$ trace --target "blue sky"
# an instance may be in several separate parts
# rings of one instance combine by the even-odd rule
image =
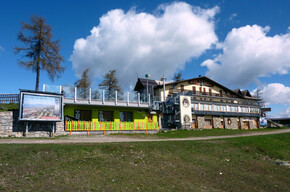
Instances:
[[[60,39],[61,53],[64,58],[62,65],[67,67],[61,78],[56,80],[52,83],[45,72],[40,73],[40,84],[53,84],[57,85],[72,84],[78,79],[78,75],[87,67],[91,67],[92,71],[93,85],[97,85],[105,71],[115,67],[119,73],[123,88],[136,77],[142,77],[147,73],[152,74],[152,78],[159,79],[162,74],[160,70],[164,69],[164,73],[169,80],[174,72],[181,72],[184,78],[191,78],[200,75],[207,75],[217,81],[233,89],[237,88],[253,90],[259,86],[263,91],[266,100],[272,108],[271,116],[290,116],[290,62],[289,58],[290,52],[289,46],[290,16],[289,10],[290,2],[286,0],[274,1],[263,0],[207,1],[146,1],[137,0],[129,1],[64,1],[31,1],[8,1],[0,0],[0,93],[17,93],[20,89],[35,89],[35,73],[27,70],[17,64],[17,59],[21,59],[21,55],[15,55],[13,47],[23,45],[15,39],[21,27],[20,21],[29,22],[29,18],[35,14],[45,17],[48,24],[52,26],[54,39]],[[147,20],[157,23],[153,26],[155,33],[168,30],[162,35],[149,36],[149,32],[144,36],[140,35],[146,27]],[[140,59],[131,60],[136,50],[130,50],[130,47],[141,47],[149,56],[140,55]],[[123,32],[115,31],[113,24],[119,16],[125,21]],[[173,33],[169,25],[175,30],[180,29],[186,29],[186,32],[179,34],[180,44],[177,40],[170,42]],[[205,27],[183,24],[195,19],[203,23]],[[164,52],[160,43],[168,42],[174,46],[167,48],[172,52]],[[197,40],[189,34],[190,30],[195,34],[200,35],[200,44],[188,43]],[[96,48],[104,48],[104,57],[98,56],[94,45],[99,44]],[[121,42],[122,48],[108,46],[117,42],[123,38],[127,40]],[[131,28],[139,29],[136,36],[136,30],[126,31]],[[106,33],[116,37],[107,38]],[[187,16],[181,15],[182,11],[187,12]],[[151,54],[147,51],[154,50],[156,54]],[[94,26],[96,33],[90,33]],[[152,61],[159,61],[151,67]],[[172,17],[172,22],[165,20]],[[143,37],[149,40],[138,40]],[[138,21],[143,25],[138,27]],[[174,19],[180,16],[179,20]],[[81,55],[85,53],[85,58]]]

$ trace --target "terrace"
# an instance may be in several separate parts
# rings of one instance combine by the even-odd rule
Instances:
[[[127,92],[123,93],[116,91],[112,91],[97,89],[88,88],[86,90],[71,86],[63,86],[49,85],[43,84],[43,91],[47,92],[62,93],[64,96],[64,104],[90,105],[94,105],[99,106],[97,105],[108,106],[127,107],[150,108],[150,95],[146,96],[146,95],[134,92]]]

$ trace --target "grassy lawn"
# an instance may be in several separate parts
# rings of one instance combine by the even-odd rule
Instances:
[[[113,134],[111,135],[118,136],[134,137],[139,138],[182,138],[195,137],[214,136],[233,135],[234,135],[252,132],[268,131],[272,131],[284,129],[289,129],[289,127],[283,127],[281,128],[264,128],[247,130],[243,130],[235,129],[237,130],[229,129],[217,129],[219,128],[211,129],[189,130],[173,130],[164,132],[160,132],[156,134],[134,134],[136,135],[130,134]]]
[[[17,103],[11,103],[7,104],[0,104],[0,111],[7,111],[12,110],[19,109],[19,104]]]
[[[130,143],[93,144],[71,145],[58,145],[54,144],[48,145],[22,145],[8,144],[0,145],[0,190],[7,191],[290,191],[290,169],[273,163],[271,159],[290,160],[290,133],[272,135],[248,137],[206,141],[189,141]]]

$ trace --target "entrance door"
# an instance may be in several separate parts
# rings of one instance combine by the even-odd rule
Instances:
[[[224,129],[224,121],[222,119],[221,124],[221,128]]]
[[[249,129],[249,121],[244,121],[243,124],[243,128],[247,130]]]
[[[239,118],[238,121],[238,129],[241,129],[241,122]]]
[[[193,129],[197,128],[196,121],[196,119],[192,119],[192,127]]]

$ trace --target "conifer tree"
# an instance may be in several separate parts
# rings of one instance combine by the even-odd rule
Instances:
[[[74,84],[77,88],[79,91],[81,99],[82,98],[88,98],[89,94],[89,89],[91,85],[91,81],[88,75],[89,69],[88,67],[85,71],[83,71],[81,79],[77,80]]]
[[[105,75],[104,79],[99,85],[99,87],[102,89],[106,90],[106,98],[109,99],[113,99],[115,91],[117,91],[121,94],[122,94],[122,90],[120,86],[119,87],[119,82],[116,76],[116,70],[111,70],[106,74]]]
[[[19,63],[20,65],[25,67],[30,70],[36,72],[36,83],[35,90],[39,90],[39,85],[40,71],[43,70],[47,72],[49,76],[52,81],[54,80],[55,76],[60,77],[60,73],[64,72],[64,68],[60,65],[63,60],[62,56],[59,53],[60,48],[59,41],[52,41],[52,34],[51,30],[52,30],[51,26],[46,24],[46,19],[42,17],[36,16],[32,16],[30,20],[31,24],[26,23],[22,21],[22,30],[18,34],[17,39],[24,43],[25,47],[16,47],[15,50],[16,54],[22,51],[25,52],[24,57],[28,58],[28,60],[20,60]]]

